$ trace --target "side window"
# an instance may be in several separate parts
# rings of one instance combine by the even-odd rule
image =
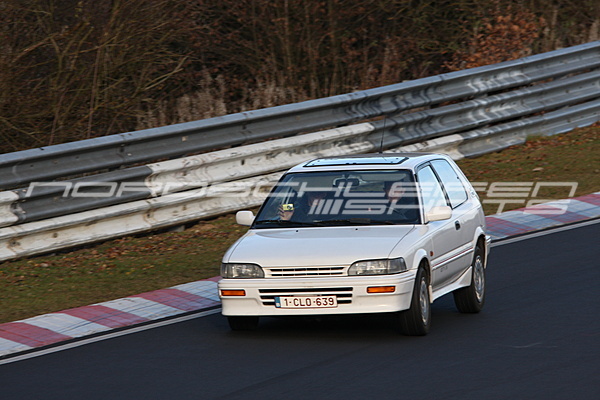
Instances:
[[[431,163],[441,180],[450,201],[452,208],[456,208],[467,200],[467,193],[462,182],[456,172],[446,160],[433,160]]]
[[[436,206],[443,206],[447,205],[446,199],[441,186],[430,165],[418,170],[417,177],[422,194],[424,211],[426,212]]]

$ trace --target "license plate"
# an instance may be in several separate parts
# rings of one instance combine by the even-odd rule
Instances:
[[[275,306],[278,308],[292,309],[313,308],[337,308],[337,296],[286,296],[284,297],[275,297]]]

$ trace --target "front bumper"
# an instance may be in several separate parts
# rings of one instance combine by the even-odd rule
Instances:
[[[410,308],[411,297],[414,286],[415,271],[407,271],[399,274],[375,276],[361,276],[326,278],[273,278],[251,279],[223,279],[219,282],[218,286],[222,304],[222,314],[226,316],[274,316],[379,313],[400,311]],[[339,305],[335,308],[319,308],[283,309],[275,307],[274,297],[279,296],[308,296],[336,295]],[[394,293],[367,293],[367,288],[378,286],[395,286]],[[245,296],[222,296],[222,290],[245,290]]]

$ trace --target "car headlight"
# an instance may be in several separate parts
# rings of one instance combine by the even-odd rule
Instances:
[[[371,260],[357,261],[351,265],[348,271],[348,275],[371,275],[394,274],[407,271],[405,260],[401,256],[400,258],[390,259]]]
[[[264,273],[263,269],[259,266],[255,264],[228,263],[223,263],[221,266],[221,276],[224,278],[264,278]]]

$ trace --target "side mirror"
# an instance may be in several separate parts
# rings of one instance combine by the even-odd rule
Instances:
[[[428,222],[446,220],[451,218],[452,214],[452,209],[448,206],[435,206],[429,210],[426,214],[426,219]]]
[[[236,214],[236,220],[237,224],[245,226],[251,226],[255,218],[254,214],[250,211],[245,210],[243,211],[238,211]]]

